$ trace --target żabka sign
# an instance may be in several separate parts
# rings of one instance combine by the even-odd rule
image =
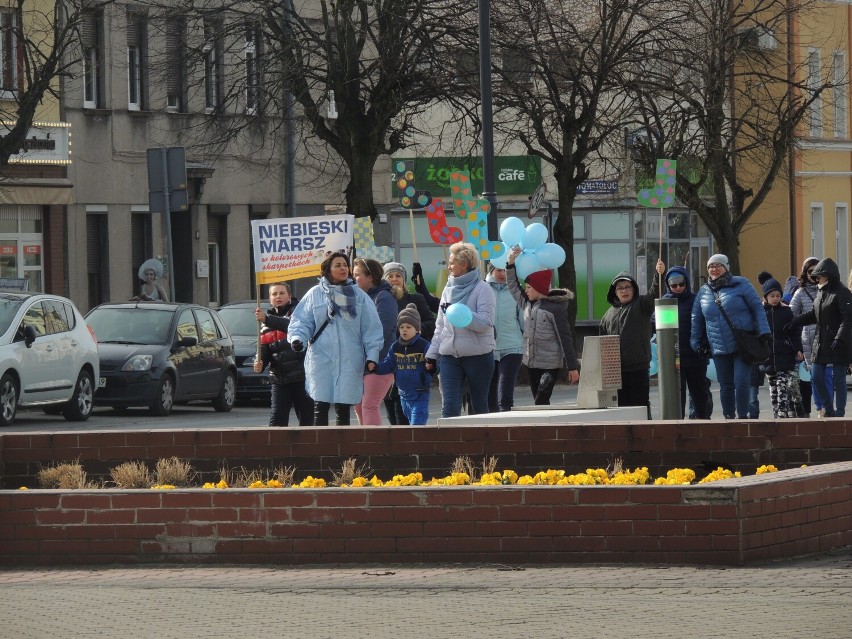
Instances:
[[[330,216],[255,220],[251,221],[256,284],[260,285],[299,278],[319,275],[321,263],[326,256],[336,251],[350,253],[353,242],[354,215],[345,214]]]

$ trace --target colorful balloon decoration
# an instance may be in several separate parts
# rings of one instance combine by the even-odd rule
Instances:
[[[463,303],[454,303],[447,307],[445,314],[447,321],[456,328],[462,328],[466,327],[471,323],[473,318],[471,309]]]
[[[519,246],[522,250],[515,260],[515,267],[519,278],[524,279],[531,274],[538,271],[558,268],[564,263],[566,256],[564,249],[556,243],[547,243],[548,232],[546,227],[539,223],[533,223],[526,227],[521,219],[513,216],[503,221],[500,228],[500,236],[506,251],[515,246]],[[491,258],[492,264],[499,268],[505,268],[506,262],[506,256],[502,254],[501,258]]]

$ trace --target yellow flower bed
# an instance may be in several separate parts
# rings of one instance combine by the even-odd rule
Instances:
[[[444,477],[424,481],[422,474],[418,472],[394,476],[386,482],[374,475],[370,478],[360,476],[341,486],[355,488],[372,487],[421,486],[459,486],[463,485],[484,486],[509,485],[572,485],[576,486],[591,485],[646,485],[651,481],[647,466],[633,470],[623,470],[610,475],[604,468],[588,469],[582,473],[566,475],[565,471],[549,469],[532,475],[518,475],[513,469],[486,473],[477,481],[472,482],[470,476],[463,472],[456,472]],[[692,469],[677,468],[668,471],[665,477],[659,477],[653,480],[653,485],[687,485],[695,482],[696,474]],[[742,476],[740,472],[733,472],[720,467],[697,482],[704,483]],[[309,476],[297,484],[293,484],[292,488],[321,488],[327,485],[325,479]],[[275,479],[266,481],[255,481],[247,488],[282,488],[286,486]],[[224,480],[215,483],[209,482],[203,485],[203,489],[222,489],[230,487]],[[756,470],[757,474],[779,471],[772,465],[763,465]],[[171,489],[173,486],[154,486],[160,489]]]

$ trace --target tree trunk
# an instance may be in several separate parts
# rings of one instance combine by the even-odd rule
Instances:
[[[358,217],[368,217],[375,219],[377,212],[373,197],[373,170],[377,158],[373,155],[362,154],[355,148],[350,159],[347,163],[349,170],[350,178],[345,190],[346,211]]]
[[[575,187],[569,175],[557,173],[556,177],[557,181],[559,210],[554,226],[554,242],[564,249],[566,256],[565,261],[558,269],[560,286],[569,290],[576,294],[576,272],[573,249],[574,239],[573,206],[575,195]],[[569,302],[568,307],[569,318],[573,333],[576,322],[577,310],[577,302],[576,297]]]

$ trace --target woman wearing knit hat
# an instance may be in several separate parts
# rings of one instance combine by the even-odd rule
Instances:
[[[529,381],[535,405],[549,405],[552,392],[560,371],[565,367],[568,371],[568,382],[573,383],[579,382],[579,367],[574,348],[574,339],[571,333],[567,305],[574,296],[572,292],[565,289],[551,289],[552,270],[544,270],[532,273],[525,280],[525,290],[521,290],[514,262],[521,251],[520,247],[514,247],[509,252],[506,271],[508,288],[517,304],[522,309],[524,318],[523,351],[523,363],[529,368]]]
[[[720,387],[720,397],[724,418],[729,419],[747,419],[749,415],[749,400],[752,365],[740,355],[736,338],[728,320],[738,329],[754,332],[770,342],[771,335],[760,297],[751,282],[745,277],[730,274],[728,257],[722,254],[716,254],[707,259],[708,280],[698,291],[692,311],[692,329],[690,345],[697,352],[709,349],[714,362]]]

